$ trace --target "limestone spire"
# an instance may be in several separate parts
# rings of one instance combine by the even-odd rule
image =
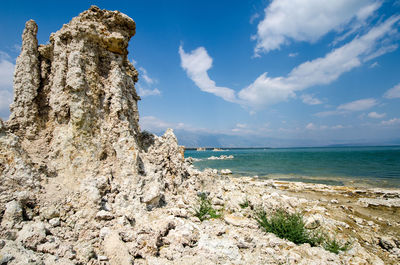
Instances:
[[[8,125],[13,130],[18,130],[18,132],[24,134],[28,137],[32,137],[36,132],[35,118],[37,115],[37,107],[34,101],[37,95],[40,84],[40,80],[39,57],[37,35],[38,27],[35,21],[31,20],[26,22],[22,37],[22,46],[21,53],[17,59],[14,76],[14,101],[11,106],[11,115]]]

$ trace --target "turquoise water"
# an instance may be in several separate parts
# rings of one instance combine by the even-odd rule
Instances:
[[[225,169],[229,169],[237,176],[253,176],[257,175],[261,178],[270,178],[289,181],[299,181],[311,183],[318,183],[332,185],[338,185],[372,187],[400,188],[400,146],[392,146],[388,147],[335,147],[313,148],[289,148],[267,149],[229,149],[222,151],[216,152],[209,150],[205,151],[185,150],[185,157],[193,157],[201,160],[195,162],[194,166],[201,170],[206,168]],[[224,160],[207,160],[208,156],[233,155],[234,159]]]

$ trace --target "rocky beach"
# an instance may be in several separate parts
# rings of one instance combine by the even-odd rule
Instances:
[[[21,53],[17,60],[14,78],[14,100],[9,121],[0,121],[0,218],[1,222],[0,243],[0,264],[248,264],[399,264],[400,257],[400,189],[361,189],[350,187],[297,183],[224,175],[210,169],[199,172],[184,155],[184,147],[180,146],[172,130],[168,129],[162,137],[141,130],[139,124],[138,100],[135,85],[139,78],[137,70],[127,59],[129,41],[135,35],[136,23],[125,14],[92,6],[51,35],[48,44],[38,45],[37,37],[38,25],[32,20],[27,22],[22,36],[23,42]],[[301,213],[307,231],[319,231],[341,245],[349,242],[348,247],[334,253],[322,245],[297,244],[265,231],[255,217],[260,208],[269,214],[281,209],[291,214]],[[198,215],[202,202],[216,215]],[[220,156],[214,159],[232,159]]]

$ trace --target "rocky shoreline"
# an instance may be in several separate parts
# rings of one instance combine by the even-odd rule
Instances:
[[[118,11],[103,10],[93,6],[51,35],[49,44],[38,45],[36,37],[38,27],[34,21],[28,21],[24,30],[22,50],[17,62],[14,83],[15,96],[10,119],[6,122],[0,121],[0,264],[265,264],[397,264],[400,259],[399,190],[365,189],[233,177],[219,174],[214,170],[199,171],[185,161],[183,149],[170,129],[161,137],[140,131],[135,84],[138,79],[138,72],[127,59],[127,46],[131,37],[135,34],[135,21]],[[332,253],[319,246],[299,245],[262,230],[254,217],[254,212],[258,207],[270,212],[279,209],[292,213],[301,212],[308,230],[323,229],[327,235],[352,244],[348,250]],[[215,218],[204,218],[202,222],[195,212],[205,195],[207,205],[216,211]]]

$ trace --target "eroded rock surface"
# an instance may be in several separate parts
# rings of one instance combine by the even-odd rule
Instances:
[[[4,123],[0,119],[0,215],[1,219],[0,242],[0,264],[328,264],[372,264],[395,263],[400,257],[400,241],[395,231],[400,225],[396,220],[371,218],[358,212],[373,206],[390,208],[391,214],[399,214],[397,202],[400,196],[398,191],[354,191],[323,186],[287,183],[221,176],[217,170],[199,171],[185,161],[183,152],[172,130],[167,130],[163,137],[140,131],[135,84],[139,74],[127,58],[129,40],[135,33],[135,22],[123,13],[91,7],[50,36],[49,44],[38,46],[36,36],[38,28],[33,20],[28,21],[22,37],[23,46],[17,61],[14,80],[15,95],[10,120]],[[336,255],[318,247],[311,247],[307,244],[299,245],[261,231],[253,217],[255,206],[270,210],[283,208],[291,212],[304,210],[306,225],[311,229],[324,228],[328,233],[353,242],[351,250]],[[212,207],[222,212],[221,218],[201,221],[192,214],[201,194],[208,194]],[[320,192],[332,196],[329,200],[316,199],[310,195]],[[344,203],[343,195],[355,195],[352,203]],[[390,204],[374,203],[380,195],[382,200],[390,197]],[[249,208],[240,207],[244,200],[248,200]]]

